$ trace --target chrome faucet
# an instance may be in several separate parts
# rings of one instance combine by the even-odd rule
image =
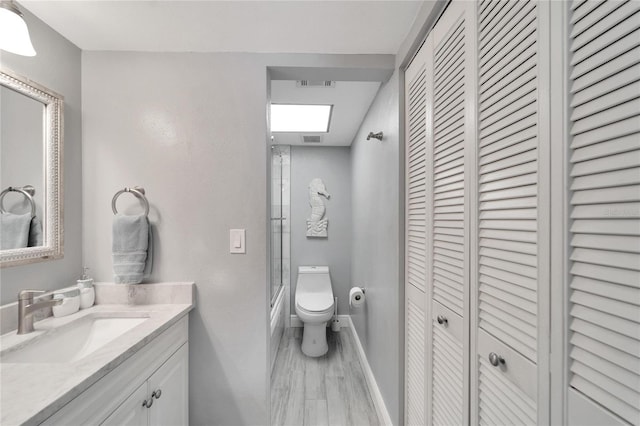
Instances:
[[[18,301],[18,327],[17,334],[26,334],[34,331],[33,320],[33,316],[35,312],[41,309],[58,305],[62,303],[62,299],[54,299],[42,301],[34,303],[34,295],[46,292],[42,290],[23,290],[19,292]]]

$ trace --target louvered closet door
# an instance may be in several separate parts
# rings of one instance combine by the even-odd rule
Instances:
[[[465,172],[469,154],[467,146],[473,139],[473,123],[469,120],[473,81],[469,69],[473,62],[469,58],[473,44],[473,36],[468,27],[473,18],[473,2],[452,1],[430,35],[428,69],[432,75],[432,85],[427,85],[428,100],[431,104],[432,130],[429,134],[428,175],[429,218],[427,222],[430,230],[429,247],[430,263],[427,271],[430,277],[431,317],[429,340],[432,344],[429,393],[430,425],[460,425],[468,422],[468,367],[467,345],[468,337],[468,301],[469,275],[469,223],[468,219],[469,191]]]
[[[433,302],[431,323],[432,331],[432,366],[430,371],[432,383],[431,392],[431,425],[467,425],[468,414],[467,405],[468,399],[465,384],[465,377],[468,373],[465,368],[467,346],[462,343],[466,341],[464,322],[462,317],[437,302]]]
[[[569,398],[568,411],[570,423],[575,425],[616,424],[640,424],[640,1],[574,1],[571,6],[570,21],[570,84],[571,126],[570,130],[571,194],[570,263]]]
[[[541,172],[548,163],[543,154],[549,138],[544,124],[541,78],[546,72],[541,64],[540,21],[542,2],[482,0],[477,6],[478,26],[478,105],[477,178],[477,270],[474,274],[475,314],[477,349],[475,356],[474,423],[489,425],[502,424],[537,424],[545,421],[538,418],[537,388],[540,335],[547,340],[549,332],[539,329],[540,307],[548,305],[548,300],[540,301],[545,293],[540,289],[549,283],[545,271],[548,266],[548,232],[543,228],[544,218],[548,213],[548,201],[541,181]]]
[[[405,102],[406,120],[405,127],[407,142],[405,147],[406,163],[406,233],[405,274],[406,278],[405,291],[406,298],[405,309],[405,399],[406,403],[405,420],[406,425],[426,425],[425,391],[426,379],[425,351],[426,341],[425,337],[427,268],[426,225],[427,216],[426,189],[426,147],[427,139],[426,110],[427,106],[426,93],[426,83],[427,79],[425,53],[421,52],[416,56],[405,74]]]

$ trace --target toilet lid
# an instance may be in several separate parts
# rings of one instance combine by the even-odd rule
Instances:
[[[329,310],[333,307],[334,302],[332,293],[325,293],[315,292],[317,293],[302,294],[298,294],[296,300],[297,305],[301,308],[307,311],[312,312],[323,312]]]

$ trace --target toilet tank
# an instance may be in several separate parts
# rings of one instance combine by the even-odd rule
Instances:
[[[298,269],[298,274],[329,274],[329,267],[327,266],[299,266]]]
[[[332,293],[331,283],[328,266],[300,266],[298,269],[298,275],[296,289],[296,296],[301,293]]]

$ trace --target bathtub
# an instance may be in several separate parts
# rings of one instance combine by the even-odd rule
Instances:
[[[270,332],[270,340],[271,372],[273,370],[280,342],[284,333],[285,321],[284,295],[288,287],[282,286],[279,291],[278,295],[272,308],[271,309]]]

